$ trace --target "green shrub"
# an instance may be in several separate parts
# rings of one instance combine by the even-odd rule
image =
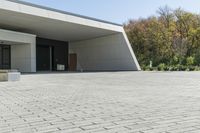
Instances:
[[[166,65],[163,63],[162,63],[158,65],[158,70],[160,71],[164,71],[166,69]]]
[[[191,57],[187,57],[186,60],[186,65],[188,66],[192,66],[193,65],[195,60],[194,57],[190,56]]]
[[[148,66],[142,66],[142,70],[145,71],[150,71],[150,67]]]
[[[195,65],[195,70],[193,71],[200,71],[200,67],[196,66]]]
[[[179,58],[176,56],[174,56],[172,62],[173,65],[175,65],[179,63]]]
[[[167,66],[166,64],[162,63],[160,64],[156,67],[144,66],[140,67],[143,69],[141,70],[148,71],[200,71],[200,67],[198,66],[194,66],[190,65],[192,66],[181,65],[179,64],[171,66]]]
[[[144,71],[157,71],[157,67],[144,66],[141,66],[141,69]]]
[[[141,68],[144,72],[146,70],[146,66],[142,65],[144,66],[141,66]]]
[[[171,71],[171,67],[169,66],[165,66],[164,70],[167,71]]]
[[[178,69],[178,67],[176,66],[171,66],[170,71],[177,71]]]
[[[178,71],[186,71],[187,70],[187,66],[181,65],[178,66]]]
[[[179,71],[179,70],[181,67],[179,64],[174,66],[174,71]]]
[[[179,64],[171,67],[171,71],[183,71],[187,70],[187,66],[181,65]]]
[[[195,66],[189,66],[188,69],[188,71],[194,71],[195,70]]]
[[[168,71],[174,71],[174,67],[173,66],[169,66],[168,69]]]
[[[154,71],[154,68],[152,67],[149,68],[150,71]]]

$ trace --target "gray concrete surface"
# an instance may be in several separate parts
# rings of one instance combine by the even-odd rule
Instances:
[[[0,133],[33,133],[37,132],[42,133],[129,133],[200,133],[200,72],[175,72],[171,73],[153,72],[109,72],[107,73],[87,73],[45,74],[23,75],[21,81],[10,83],[4,82],[0,83]]]

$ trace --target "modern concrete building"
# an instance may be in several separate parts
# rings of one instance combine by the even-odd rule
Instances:
[[[140,70],[140,67],[128,40],[122,25],[120,25],[109,22],[87,17],[62,11],[53,9],[16,0],[0,0],[0,69],[17,69],[22,72],[51,71],[57,70],[74,71],[78,70],[89,71],[131,70]]]

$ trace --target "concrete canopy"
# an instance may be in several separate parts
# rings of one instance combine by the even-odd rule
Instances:
[[[122,30],[121,26],[100,22],[93,20],[88,19],[61,13],[60,12],[56,12],[42,8],[33,7],[29,5],[19,4],[21,3],[15,3],[8,1],[0,1],[0,19],[1,17],[0,26],[1,28],[28,33],[35,34],[38,36],[46,38],[50,38],[58,40],[67,41],[82,40],[99,37],[114,34],[121,31]],[[34,10],[38,11],[35,13],[32,11]]]
[[[80,68],[82,65],[82,69],[88,70],[141,70],[124,31],[123,26],[100,20],[90,18],[61,11],[24,2],[15,0],[0,0],[0,29],[4,29],[14,31],[31,34],[35,35],[39,37],[52,39],[57,40],[70,42],[71,52],[79,52],[79,60]],[[115,50],[111,56],[108,51],[103,52],[101,57],[95,55],[92,57],[96,57],[96,60],[102,60],[105,58],[111,58],[117,61],[112,62],[113,64],[117,63],[114,69],[112,65],[108,63],[110,61],[105,62],[101,61],[101,66],[97,61],[91,68],[91,63],[87,64],[82,62],[86,60],[85,53],[81,52],[80,51],[79,46],[84,45],[85,41],[85,45],[108,45],[108,49],[113,49],[114,44],[115,46],[120,48],[114,48]],[[99,39],[103,44],[96,44],[95,39]],[[111,38],[106,42],[105,37]],[[122,64],[125,63],[126,65],[120,65],[120,59]],[[125,62],[123,62],[123,58],[127,58]],[[95,58],[90,60],[94,62]],[[103,64],[107,65],[108,67],[104,66]],[[85,49],[85,52],[89,51]],[[122,55],[116,55],[120,53]],[[110,42],[112,45],[109,46]],[[94,68],[98,65],[99,67]],[[91,42],[94,44],[89,44]]]

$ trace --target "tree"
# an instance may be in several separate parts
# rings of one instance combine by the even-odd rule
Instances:
[[[199,54],[200,56],[200,15],[195,14],[185,11],[180,8],[173,10],[170,7],[166,6],[162,8],[159,8],[157,12],[159,16],[152,16],[145,19],[131,20],[124,25],[125,31],[126,31],[131,44],[135,52],[141,66],[145,66],[149,65],[149,62],[152,61],[154,66],[158,66],[160,64],[173,65],[177,64],[177,61],[174,61],[174,58],[177,58],[179,64],[186,65],[189,57],[194,57],[194,64],[199,65],[200,59]]]

